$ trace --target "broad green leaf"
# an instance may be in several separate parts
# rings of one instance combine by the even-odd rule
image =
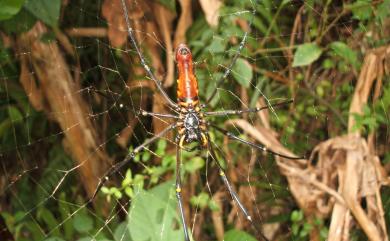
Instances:
[[[219,53],[223,53],[225,51],[226,43],[222,38],[218,37],[214,37],[210,45],[208,46],[206,51],[208,51],[213,54]]]
[[[127,222],[123,222],[117,226],[114,232],[114,240],[117,241],[132,241],[130,237],[130,235],[127,228]]]
[[[322,50],[317,44],[313,43],[307,43],[299,46],[294,54],[293,67],[304,66],[306,66],[312,63],[318,59],[322,53]]]
[[[253,77],[253,71],[251,66],[248,61],[242,58],[238,58],[232,70],[232,74],[234,78],[238,83],[246,88],[248,88],[250,85],[251,81]]]
[[[40,208],[37,214],[38,218],[44,222],[46,227],[48,227],[51,231],[52,235],[57,236],[61,236],[61,234],[59,228],[59,223],[56,219],[53,213],[49,210],[45,208]]]
[[[346,44],[343,42],[338,41],[334,42],[329,45],[333,52],[335,54],[341,57],[356,68],[358,67],[358,63],[357,56],[356,52],[354,51]]]
[[[348,4],[344,5],[344,9],[352,11],[353,17],[354,18],[360,20],[366,20],[370,18],[372,14],[371,0],[357,0],[357,1],[351,4]]]
[[[58,21],[60,12],[61,2],[60,0],[27,0],[25,6],[25,8],[29,11],[36,17],[44,22],[50,26],[55,27],[58,25]]]
[[[18,13],[11,18],[7,20],[0,22],[0,28],[2,28],[6,33],[10,34],[14,33],[18,34],[29,30],[33,27],[37,20],[35,16],[34,16],[28,11],[24,8],[22,8]]]
[[[87,215],[83,213],[79,212],[80,213],[77,213],[73,219],[73,227],[80,233],[85,233],[89,231],[93,228],[93,219],[92,219]]]
[[[25,0],[0,0],[0,20],[5,20],[10,18],[17,14],[20,10],[23,5]]]
[[[23,229],[26,229],[29,234],[29,240],[45,240],[45,238],[46,238],[42,232],[42,227],[34,220],[35,221],[31,221],[23,222]]]
[[[148,191],[142,191],[133,198],[132,201],[128,216],[128,228],[132,240],[135,241],[158,240],[167,241],[174,240],[180,241],[184,240],[183,232],[180,223],[181,223],[177,212],[176,211],[176,198],[174,194],[174,187],[173,182],[165,182]]]
[[[234,230],[229,230],[229,231],[225,233],[224,237],[224,241],[256,241],[256,239],[254,237],[247,233],[243,231],[236,230],[232,229]]]

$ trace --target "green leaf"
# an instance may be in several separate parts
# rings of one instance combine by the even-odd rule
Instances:
[[[132,188],[130,187],[126,187],[124,190],[126,194],[129,198],[133,198],[134,197],[134,193]]]
[[[298,210],[294,210],[291,215],[291,221],[293,222],[297,222],[302,220],[303,218],[303,212]]]
[[[98,237],[88,237],[90,236],[80,238],[75,241],[111,241],[111,240],[106,238],[104,235],[105,234],[100,233],[96,236]]]
[[[327,240],[328,236],[328,229],[325,227],[324,227],[320,229],[320,237],[324,239],[322,240]]]
[[[248,61],[242,58],[238,58],[232,70],[232,74],[234,78],[238,83],[246,88],[248,88],[250,85],[251,81],[253,77],[253,71],[251,66]]]
[[[382,3],[377,6],[376,16],[379,21],[383,24],[388,16],[390,15],[390,10],[389,12],[390,6],[390,0],[384,0]]]
[[[21,122],[23,119],[23,117],[21,113],[16,107],[10,106],[8,108],[8,113],[10,118],[12,122]]]
[[[70,240],[72,237],[75,230],[73,228],[72,224],[72,220],[67,217],[69,217],[69,213],[72,213],[71,208],[69,203],[66,199],[66,193],[64,192],[63,191],[60,195],[60,199],[58,200],[62,200],[58,203],[59,207],[60,217],[61,219],[59,220],[67,220],[63,222],[63,228],[62,226],[63,233],[62,237],[66,239],[66,240]]]
[[[13,123],[12,123],[11,119],[8,119],[4,120],[4,121],[0,123],[0,136],[3,136],[6,131],[13,130],[9,128],[11,128]]]
[[[113,193],[114,195],[117,199],[121,199],[123,195],[122,196],[122,192],[118,189],[115,189]]]
[[[143,175],[139,174],[136,174],[133,180],[133,185],[135,186],[139,186],[137,187],[143,188],[144,184],[144,179],[145,179]]]
[[[157,0],[158,3],[159,1],[159,3],[167,8],[173,12],[177,13],[176,12],[176,1],[174,0]]]
[[[163,139],[160,139],[157,143],[157,148],[156,153],[158,156],[162,156],[165,152],[165,150],[167,146],[167,141]]]
[[[333,61],[331,60],[333,59],[325,59],[322,63],[322,67],[326,69],[330,69],[334,67],[335,65]]]
[[[111,194],[110,191],[110,189],[105,186],[104,185],[101,189],[101,192],[105,194]]]
[[[130,185],[131,184],[133,179],[132,178],[132,174],[131,169],[128,169],[126,172],[125,178],[123,180],[121,185],[122,187],[126,187]]]
[[[313,43],[307,43],[299,46],[296,51],[294,55],[293,67],[304,66],[306,66],[312,63],[318,59],[322,53],[322,50],[317,44]]]
[[[224,237],[224,241],[256,241],[256,239],[254,237],[247,233],[243,231],[236,230],[232,229],[234,230],[229,230],[229,231],[225,233]]]
[[[45,241],[65,241],[65,240],[59,237],[53,236],[55,237],[50,237],[44,240]]]
[[[176,211],[176,200],[173,186],[173,182],[167,182],[162,184],[161,184],[146,192],[142,191],[133,198],[131,207],[130,208],[128,216],[128,228],[132,240],[135,241],[158,240],[174,240],[180,241],[184,239],[183,232],[180,223],[181,223],[178,215]]]
[[[218,37],[214,37],[210,45],[208,46],[206,51],[208,51],[213,54],[219,53],[223,53],[225,51],[226,43],[223,39]]]
[[[208,203],[210,198],[208,194],[204,192],[202,192],[197,196],[195,196],[191,197],[190,201],[193,206],[197,206],[201,208],[202,209],[206,207]]]
[[[41,20],[45,23],[52,27],[57,27],[60,12],[61,2],[60,0],[27,0],[26,5],[25,3],[25,8],[29,11],[36,17]]]
[[[176,159],[175,156],[171,155],[166,155],[162,158],[162,162],[161,163],[163,167],[169,167],[171,165],[176,163]]]
[[[121,222],[117,227],[114,232],[114,240],[117,241],[133,241],[130,239],[130,235],[127,228],[127,222]]]
[[[360,20],[366,20],[370,18],[372,14],[371,0],[357,0],[357,1],[351,4],[346,4],[344,7],[345,10],[350,11],[348,10],[352,11],[353,17],[354,18]]]
[[[297,223],[293,223],[291,227],[292,232],[294,235],[298,235],[300,227]]]
[[[185,170],[191,173],[192,173],[198,170],[204,166],[205,162],[203,158],[197,157],[193,157],[195,158],[190,158],[192,159],[186,162],[185,162],[184,166]]]
[[[151,153],[147,151],[143,153],[142,156],[142,160],[146,162],[147,161],[149,161],[151,157]]]
[[[220,207],[216,201],[212,199],[210,199],[208,205],[210,209],[210,210],[215,211],[219,211],[220,209]]]
[[[23,5],[25,0],[0,0],[0,20],[4,20],[9,19],[18,13]]]
[[[87,215],[83,213],[80,212],[76,214],[76,215],[73,219],[73,227],[80,233],[86,233],[92,229],[93,227],[93,219],[92,219]]]
[[[40,208],[37,215],[39,219],[40,220],[41,220],[46,224],[45,226],[49,228],[54,236],[61,236],[59,228],[59,223],[52,212],[45,208]]]
[[[333,42],[329,45],[333,52],[335,54],[341,57],[356,68],[358,68],[358,61],[356,52],[354,51],[346,44],[344,42],[336,41],[337,42]]]

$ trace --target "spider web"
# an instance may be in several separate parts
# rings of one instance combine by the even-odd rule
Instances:
[[[9,47],[9,52],[4,54],[21,72],[14,72],[2,67],[1,92],[6,108],[1,114],[3,139],[0,151],[2,171],[0,183],[1,190],[2,233],[21,240],[184,240],[174,192],[175,143],[173,134],[167,134],[110,177],[93,201],[88,200],[97,189],[98,182],[110,167],[119,162],[133,149],[158,133],[170,123],[169,119],[139,116],[139,110],[167,113],[171,110],[145,72],[133,47],[128,41],[121,5],[104,6],[108,1],[93,3],[86,1],[63,1],[59,29],[27,24],[32,13],[23,9],[21,28],[28,29],[32,27],[42,43],[37,45],[35,36],[21,33],[17,35],[17,44],[11,44],[13,37],[5,37],[2,44]],[[175,77],[169,70],[168,60],[172,63],[174,41],[170,42],[172,49],[166,47],[166,36],[180,40],[185,38],[175,36],[175,31],[186,31],[186,41],[193,52],[201,99],[204,103],[216,86],[217,81],[228,67],[246,31],[248,32],[247,42],[229,76],[217,90],[216,96],[206,108],[210,111],[240,109],[269,105],[269,109],[260,113],[209,119],[212,123],[227,129],[248,140],[258,142],[251,127],[275,137],[286,147],[301,154],[306,147],[296,146],[290,142],[292,135],[298,134],[297,139],[311,141],[310,134],[295,132],[296,117],[290,115],[292,107],[272,108],[274,104],[294,98],[294,89],[277,74],[286,71],[289,56],[284,55],[279,42],[289,43],[292,26],[281,24],[289,21],[282,15],[295,14],[303,2],[280,3],[248,1],[227,1],[218,7],[207,4],[193,3],[191,7],[194,21],[188,28],[180,28],[179,16],[185,11],[177,2],[174,10],[171,1],[150,1],[148,6],[142,1],[129,1],[128,6],[137,42],[153,71],[162,82],[171,97],[175,99]],[[280,229],[289,234],[292,228],[268,221],[282,216],[286,209],[293,209],[287,183],[280,174],[272,155],[254,150],[244,145],[230,141],[210,128],[211,138],[227,174],[243,203],[248,209],[256,226],[268,235]],[[183,166],[183,191],[186,220],[196,240],[215,240],[225,233],[225,240],[234,240],[234,230],[242,230],[254,236],[254,232],[218,177],[218,169],[208,156],[207,151],[182,154]],[[157,24],[163,18],[172,18],[162,24],[171,23],[173,30]],[[323,114],[312,105],[315,117],[324,118]],[[56,75],[59,81],[53,81]]]

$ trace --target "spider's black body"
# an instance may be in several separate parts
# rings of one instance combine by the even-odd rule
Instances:
[[[189,109],[184,109],[182,110],[184,111],[179,114],[179,120],[178,124],[179,130],[179,135],[181,134],[182,135],[181,139],[187,144],[197,141],[202,145],[200,146],[204,146],[208,143],[206,142],[205,144],[205,134],[204,132],[206,129],[205,121],[203,117],[203,113],[200,112],[193,108],[187,108]],[[180,143],[183,144],[185,143]]]

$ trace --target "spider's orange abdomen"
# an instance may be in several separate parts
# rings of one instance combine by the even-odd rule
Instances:
[[[191,51],[189,49],[185,44],[180,44],[176,50],[176,58],[178,70],[177,91],[177,98],[179,102],[190,103],[196,102],[197,104],[198,98],[198,83],[193,71],[193,64]]]

